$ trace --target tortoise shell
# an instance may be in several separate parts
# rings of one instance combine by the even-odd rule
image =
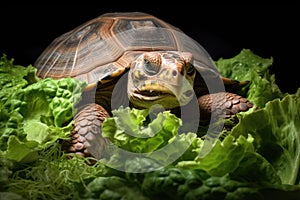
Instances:
[[[38,58],[34,64],[38,70],[37,75],[42,78],[50,77],[54,78],[75,77],[90,84],[94,84],[107,77],[115,77],[121,74],[124,70],[129,67],[134,58],[142,52],[153,51],[184,51],[192,53],[194,58],[194,65],[198,71],[209,71],[219,77],[217,70],[211,58],[204,48],[177,28],[149,14],[138,12],[131,12],[129,13],[108,13],[91,20],[64,34],[54,40],[44,51]]]

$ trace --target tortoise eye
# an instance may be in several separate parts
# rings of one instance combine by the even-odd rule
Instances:
[[[186,66],[186,70],[188,75],[193,75],[193,74],[195,71],[195,67],[190,63],[189,62]]]
[[[160,66],[156,63],[154,63],[147,59],[144,59],[144,71],[149,75],[154,75],[158,73],[160,69]]]

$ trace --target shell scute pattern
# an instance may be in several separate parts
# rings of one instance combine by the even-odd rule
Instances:
[[[94,84],[114,73],[113,77],[122,74],[116,70],[128,68],[133,59],[141,52],[157,50],[168,51],[188,51],[194,54],[195,62],[202,65],[197,67],[208,68],[217,73],[213,63],[204,49],[177,28],[153,16],[143,13],[135,12],[137,13],[113,13],[105,14],[93,19],[55,39],[36,61],[35,65],[39,68],[38,74],[41,78],[50,77],[54,78],[71,77],[76,77],[87,82],[89,84]]]

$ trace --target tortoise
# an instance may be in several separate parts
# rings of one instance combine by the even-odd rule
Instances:
[[[189,104],[192,98],[196,97],[199,104],[200,116],[201,120],[208,120],[214,110],[221,110],[225,118],[247,110],[254,106],[250,101],[236,93],[235,89],[247,85],[249,81],[240,81],[222,77],[217,70],[211,57],[203,47],[176,27],[152,15],[141,12],[118,12],[103,14],[58,37],[43,51],[34,64],[37,69],[37,75],[42,78],[50,77],[57,79],[65,77],[75,77],[87,83],[78,112],[74,117],[74,126],[71,136],[71,141],[66,145],[66,150],[80,155],[100,158],[108,140],[101,136],[101,126],[104,120],[111,115],[113,95],[118,99],[127,98],[130,106],[141,109],[150,107],[158,104],[170,110]],[[113,92],[121,77],[128,82],[120,87],[114,95]],[[212,102],[218,102],[213,109]]]

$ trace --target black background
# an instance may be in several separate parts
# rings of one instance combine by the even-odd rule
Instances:
[[[100,1],[104,3],[92,4],[76,4],[72,3],[66,4],[2,4],[0,10],[1,23],[0,28],[0,55],[4,53],[10,58],[14,58],[14,63],[26,66],[33,63],[47,45],[51,43],[53,39],[87,21],[107,12],[142,11],[154,15],[179,28],[188,35],[196,40],[207,50],[214,60],[221,58],[230,58],[238,54],[243,48],[252,50],[256,54],[264,58],[269,58],[273,57],[274,61],[270,72],[275,74],[277,83],[283,92],[294,93],[300,85],[299,76],[299,26],[298,13],[300,12],[296,4],[210,4],[194,3],[186,1],[178,1],[172,3],[165,1],[140,1],[136,3],[121,3],[113,1]]]

